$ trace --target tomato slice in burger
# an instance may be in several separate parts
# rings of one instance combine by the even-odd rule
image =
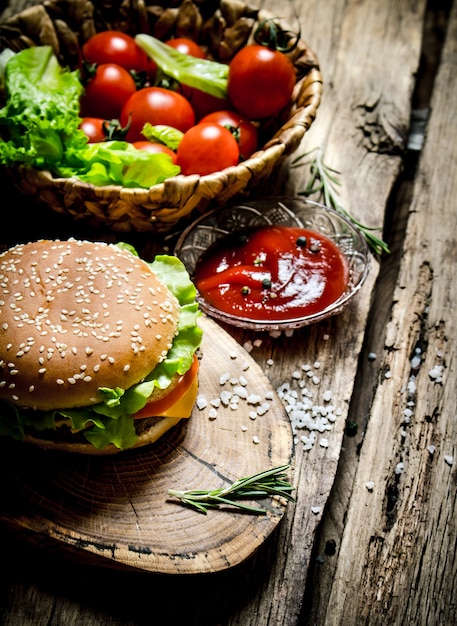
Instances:
[[[149,402],[139,411],[133,415],[134,419],[160,416],[165,413],[182,398],[186,393],[190,391],[197,376],[199,365],[198,358],[194,355],[193,361],[191,366],[187,372],[181,376],[178,382],[174,388],[170,393],[158,400]]]

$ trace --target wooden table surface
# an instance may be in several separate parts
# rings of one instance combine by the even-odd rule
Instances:
[[[29,626],[79,624],[86,626],[133,626],[160,623],[232,626],[367,624],[451,625],[457,623],[457,431],[456,404],[457,288],[453,273],[457,255],[457,126],[455,122],[457,91],[457,3],[447,0],[428,3],[424,0],[263,0],[257,4],[301,27],[302,37],[318,54],[325,87],[317,118],[295,156],[320,147],[326,163],[341,173],[341,204],[366,225],[383,227],[391,253],[372,259],[370,276],[354,301],[339,317],[279,337],[231,330],[240,345],[252,345],[251,357],[263,368],[275,390],[287,383],[294,388],[310,369],[315,376],[311,389],[316,405],[330,393],[337,420],[307,450],[299,438],[294,454],[296,497],[273,534],[250,558],[234,568],[212,574],[183,576],[119,571],[85,563],[4,530],[1,535],[0,625]],[[83,227],[37,212],[3,180],[2,207],[9,220],[2,229],[3,244],[42,235],[85,234]],[[307,165],[293,166],[290,158],[266,191],[276,193],[299,194],[310,175]],[[16,0],[6,12],[26,4]]]

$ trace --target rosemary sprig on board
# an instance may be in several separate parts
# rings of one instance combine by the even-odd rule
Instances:
[[[290,466],[282,465],[250,476],[239,479],[227,487],[213,490],[190,490],[184,491],[168,490],[168,494],[180,500],[185,504],[190,506],[205,514],[210,509],[218,508],[222,505],[229,505],[251,513],[260,515],[268,513],[266,509],[246,504],[243,500],[249,499],[254,500],[268,497],[281,496],[293,502],[295,500],[291,494],[294,488],[287,480],[286,472]]]
[[[292,161],[292,166],[296,166],[305,158],[315,152],[315,156],[309,160],[311,176],[304,190],[297,195],[308,197],[314,194],[319,194],[324,205],[331,207],[349,219],[362,233],[371,249],[377,254],[384,252],[389,253],[388,245],[374,234],[374,231],[379,231],[379,228],[372,228],[363,224],[340,205],[336,188],[341,185],[338,175],[338,171],[329,167],[323,162],[321,149],[317,148],[312,150],[297,157]]]

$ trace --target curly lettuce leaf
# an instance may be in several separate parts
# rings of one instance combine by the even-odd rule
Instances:
[[[0,111],[0,130],[3,140],[0,144],[0,158],[2,163],[20,162],[41,167],[52,167],[62,160],[65,149],[71,147],[78,149],[84,146],[86,142],[84,134],[79,129],[79,99],[83,91],[78,72],[72,72],[61,67],[50,46],[28,48],[10,57],[5,66],[4,75],[7,100],[5,105]]]
[[[110,185],[119,185],[130,188],[139,187],[148,188],[180,173],[180,167],[173,164],[170,156],[165,154],[153,154],[143,150],[138,150],[130,143],[123,141],[107,141],[109,142],[91,143],[79,150],[73,152],[69,151],[62,165],[56,167],[56,173],[62,177],[72,177],[76,172],[79,179],[97,186]]]
[[[79,127],[81,122],[79,104],[83,89],[78,72],[60,66],[50,46],[38,46],[25,49],[13,55],[8,55],[4,64],[4,87],[6,95],[6,104],[0,111],[0,164],[8,166],[23,164],[40,169],[47,169],[54,175],[66,178],[74,177],[97,186],[116,185],[132,188],[148,188],[180,173],[180,168],[173,164],[169,156],[137,150],[126,141],[113,141],[90,144],[85,134]]]

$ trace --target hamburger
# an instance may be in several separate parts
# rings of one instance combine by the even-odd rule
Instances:
[[[0,254],[0,435],[8,435],[46,448],[91,454],[110,454],[152,443],[182,419],[191,415],[198,388],[198,350],[203,334],[196,322],[200,313],[195,299],[196,291],[183,264],[175,256],[159,255],[150,263],[142,260],[130,245],[70,240],[43,240],[17,245]]]

